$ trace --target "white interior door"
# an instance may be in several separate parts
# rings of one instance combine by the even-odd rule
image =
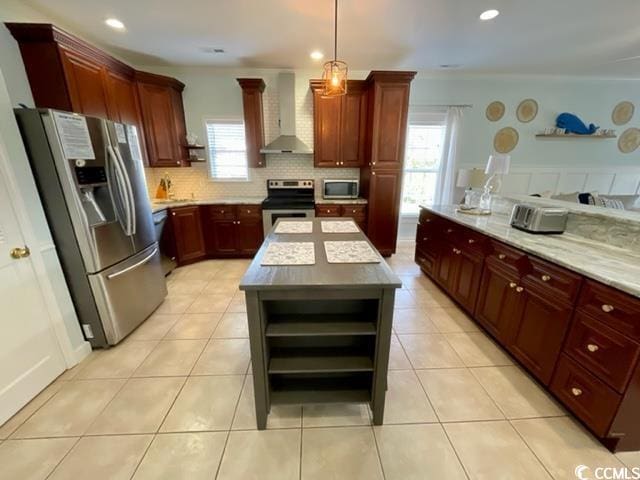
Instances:
[[[0,425],[9,418],[65,370],[65,363],[61,349],[57,341],[33,267],[32,262],[28,255],[24,255],[20,258],[12,258],[11,251],[15,248],[25,248],[24,239],[9,196],[6,182],[0,170]]]

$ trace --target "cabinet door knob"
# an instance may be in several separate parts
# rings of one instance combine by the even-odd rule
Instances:
[[[427,219],[426,218],[425,223],[430,223],[431,221],[431,219]]]
[[[551,277],[550,276],[545,274],[541,276],[542,281],[547,282],[551,280]]]
[[[239,221],[237,221],[238,226],[241,222]]]
[[[599,350],[599,346],[595,344],[591,344],[591,343],[587,345],[587,349],[588,351],[593,353]]]
[[[330,210],[327,210],[327,213],[330,213]]]
[[[176,213],[174,212],[172,212],[172,216],[176,216]]]
[[[469,239],[468,242],[470,244],[474,244],[475,242],[475,240],[473,239]]]
[[[614,309],[615,308],[611,305],[607,304],[603,304],[601,307],[601,308],[604,312],[609,313],[613,311]]]
[[[428,240],[428,237],[422,237],[424,238],[421,240],[426,241]]]
[[[582,390],[579,388],[574,387],[570,389],[572,394],[573,395],[577,397],[583,394]]]
[[[521,293],[524,289],[523,287],[519,286],[516,287],[516,292]]]
[[[518,285],[516,283],[512,282],[510,282],[509,285],[510,288],[514,288]]]
[[[377,162],[372,162],[372,165],[375,165],[376,163]]]
[[[498,257],[500,260],[504,260],[506,257],[506,255],[504,254],[499,254]]]
[[[450,229],[450,228],[445,231],[448,233],[452,233],[453,229]]]
[[[376,172],[371,172],[373,173],[371,174],[375,176],[376,174]]]
[[[178,161],[176,163],[177,165],[181,165],[179,164],[182,162]]]
[[[221,210],[221,213],[223,214],[226,212],[223,210]]]
[[[352,213],[356,213],[356,212],[355,208],[353,211],[352,209]]]

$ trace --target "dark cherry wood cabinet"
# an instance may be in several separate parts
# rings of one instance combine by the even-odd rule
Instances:
[[[168,77],[147,73],[137,72],[136,79],[143,119],[143,128],[147,144],[149,167],[175,167],[189,164],[188,153],[186,146],[186,139],[184,113],[182,109],[181,95],[184,85],[176,80]]]
[[[200,210],[199,206],[186,206],[182,207],[172,208],[170,212],[171,225],[175,241],[176,258],[179,265],[183,265],[195,262],[204,258],[206,254]]]
[[[54,108],[136,125],[140,136],[143,158],[151,167],[189,166],[186,144],[186,129],[182,99],[183,84],[172,78],[139,71],[72,35],[50,24],[18,23],[8,23],[7,27],[18,42],[36,106],[42,108]]]
[[[620,451],[640,449],[640,316],[640,300],[610,287],[588,279],[570,270],[511,247],[423,208],[420,214],[417,231],[415,256],[417,264],[457,302],[533,375],[544,385],[610,449]],[[479,270],[482,276],[477,280]]]
[[[549,296],[539,292],[525,283],[521,283],[513,289],[520,298],[519,312],[514,316],[512,331],[506,341],[506,346],[517,359],[535,376],[545,385],[550,381],[568,329],[573,311],[572,306],[558,300],[558,296]]]
[[[367,218],[366,214],[367,210],[367,205],[363,204],[325,204],[317,203],[315,207],[315,213],[317,217],[348,217],[353,219],[360,228],[362,230],[366,232],[366,224]]]
[[[486,260],[482,276],[475,313],[476,318],[493,336],[504,344],[509,336],[514,322],[518,315],[520,299],[516,294],[515,289],[517,285],[518,277],[508,270],[504,270],[490,260]]]
[[[388,256],[395,253],[396,248],[402,185],[402,172],[394,170],[387,171],[381,170],[370,171],[370,177],[368,183],[368,191],[366,195],[368,202],[367,236],[382,255]]]
[[[207,255],[213,258],[246,257],[254,255],[260,247],[264,238],[261,207],[256,205],[210,205],[201,207],[205,212],[204,233],[206,245]]]
[[[367,86],[365,82],[360,80],[348,80],[347,95],[335,97],[322,97],[323,82],[319,80],[312,80],[310,84],[313,94],[314,122],[314,166],[319,167],[325,167],[358,168],[364,165],[367,116]]]
[[[372,71],[367,78],[367,117],[365,151],[366,165],[361,170],[361,195],[369,200],[367,231],[368,236],[381,254],[387,256],[395,253],[400,211],[402,180],[409,100],[410,84],[416,72],[404,72]]]
[[[242,89],[244,121],[248,164],[252,168],[261,168],[266,166],[265,155],[260,153],[260,149],[265,145],[264,125],[263,104],[262,95],[265,88],[265,83],[262,79],[248,78],[238,78],[237,80]]]

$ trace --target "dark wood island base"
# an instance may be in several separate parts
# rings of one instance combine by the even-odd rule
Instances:
[[[381,258],[379,263],[347,264],[328,264],[323,242],[327,240],[367,240],[362,233],[321,233],[320,219],[314,219],[312,234],[277,234],[272,230],[241,281],[240,290],[245,290],[254,386],[257,428],[265,429],[271,404],[369,403],[375,425],[383,423],[395,291],[402,283]],[[315,265],[261,266],[261,260],[270,242],[313,242],[315,247]]]

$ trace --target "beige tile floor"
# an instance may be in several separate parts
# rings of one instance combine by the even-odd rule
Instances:
[[[244,260],[208,261],[176,270],[169,278],[169,296],[157,312],[116,348],[92,353],[86,361],[63,375],[0,428],[0,480],[9,479],[253,479],[535,479],[542,478],[573,479],[576,465],[640,467],[640,452],[611,455],[568,415],[427,278],[420,273],[412,258],[413,244],[404,244],[388,262],[403,280],[395,312],[384,426],[373,426],[367,405],[293,406],[273,407],[266,431],[256,432],[250,359],[243,296],[236,287],[248,263]]]

